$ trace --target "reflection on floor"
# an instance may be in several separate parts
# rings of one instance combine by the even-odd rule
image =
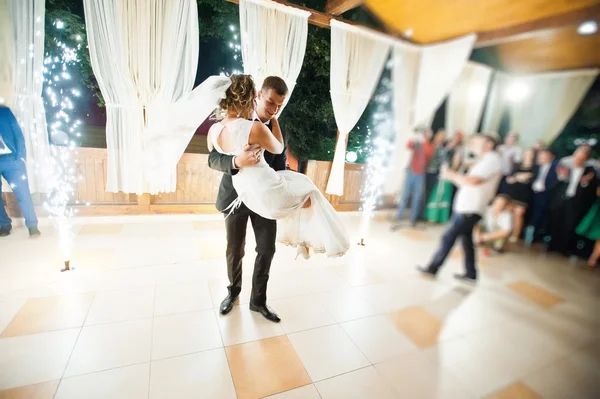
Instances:
[[[390,232],[387,223],[374,221],[365,247],[355,246],[346,258],[328,260],[320,256],[294,262],[295,250],[281,246],[273,263],[268,302],[284,320],[276,325],[249,311],[248,305],[253,259],[253,237],[249,228],[243,292],[238,306],[225,318],[215,310],[226,293],[223,221],[217,217],[157,217],[81,220],[76,229],[71,273],[59,273],[62,263],[55,230],[45,225],[41,239],[29,241],[23,227],[0,241],[0,398],[303,398],[593,398],[600,397],[600,274],[562,258],[522,251],[480,259],[480,280],[475,286],[454,281],[451,274],[462,270],[461,255],[454,253],[436,280],[420,277],[413,266],[428,260],[442,229]],[[343,216],[350,232],[358,232],[359,215],[347,214]]]

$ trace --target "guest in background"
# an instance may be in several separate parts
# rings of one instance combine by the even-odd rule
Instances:
[[[397,214],[397,222],[391,229],[396,230],[399,226],[399,222],[403,219],[405,210],[410,198],[411,204],[411,211],[410,222],[412,226],[416,226],[418,216],[420,215],[421,203],[425,181],[426,169],[433,152],[430,129],[424,128],[417,128],[414,135],[407,144],[407,148],[412,151],[411,159],[408,167],[401,200]]]
[[[499,195],[506,197],[513,205],[514,229],[509,241],[514,243],[518,241],[523,227],[525,215],[527,208],[532,196],[532,185],[534,177],[534,172],[536,157],[536,151],[532,148],[528,148],[523,154],[523,160],[519,165],[515,167],[514,173],[506,178],[506,184],[504,193]]]
[[[588,266],[591,270],[595,268],[600,258],[600,187],[598,187],[596,194],[597,196],[595,202],[582,220],[576,229],[576,233],[589,239],[595,242],[592,253],[588,259]]]
[[[41,234],[38,228],[38,220],[36,216],[27,178],[26,161],[26,148],[24,136],[18,123],[12,111],[6,106],[0,105],[0,237],[8,236],[12,229],[12,222],[5,209],[5,205],[1,197],[2,187],[2,176],[8,182],[17,199],[21,212],[25,219],[25,223],[29,231],[29,237],[37,237]]]
[[[455,191],[454,186],[449,180],[439,179],[433,189],[428,199],[425,211],[425,219],[430,222],[444,224],[450,219],[452,203]],[[463,140],[462,132],[458,132],[444,148],[443,157],[443,165],[447,165],[452,171],[457,171],[461,165],[462,157],[461,151],[462,151],[461,145]]]
[[[558,163],[555,159],[554,153],[549,149],[543,149],[538,153],[537,160],[532,187],[533,195],[531,202],[531,214],[525,236],[525,242],[529,245],[538,237],[543,236],[547,228],[547,223],[548,217],[547,213],[550,200],[550,195],[553,191],[554,186],[558,183],[558,178],[556,172]]]
[[[513,215],[512,211],[513,205],[506,197],[498,196],[487,210],[481,221],[474,229],[475,241],[475,245],[490,245],[496,251],[500,253],[503,252],[506,241],[511,235],[513,228]]]
[[[550,241],[549,250],[570,256],[575,240],[576,228],[595,200],[596,194],[597,181],[594,168],[585,165],[590,156],[590,146],[581,146],[575,151],[571,169],[560,164],[557,168],[558,182],[552,195],[550,210]]]
[[[428,163],[426,175],[424,201],[427,202],[438,180],[440,169],[442,164],[447,158],[446,134],[445,130],[441,129],[436,132],[436,133],[431,142],[432,148],[432,155]]]
[[[502,170],[503,176],[499,188],[499,193],[504,193],[506,189],[506,181],[507,177],[513,174],[516,165],[520,163],[522,159],[522,149],[518,146],[519,137],[516,132],[509,132],[504,140],[504,144],[499,147],[498,151],[502,159]]]

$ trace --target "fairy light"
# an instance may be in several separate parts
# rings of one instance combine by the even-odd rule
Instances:
[[[56,55],[52,55],[47,51],[44,63],[43,74],[46,87],[44,91],[45,103],[48,119],[48,125],[53,144],[50,148],[51,154],[45,175],[49,190],[44,206],[58,228],[60,245],[65,263],[65,270],[69,270],[69,264],[74,236],[72,230],[72,217],[78,212],[69,205],[75,194],[75,190],[79,177],[75,166],[76,144],[72,137],[81,137],[80,129],[82,124],[80,120],[73,117],[75,106],[70,96],[80,97],[81,92],[71,81],[70,67],[80,62],[77,51],[81,49],[81,44],[71,47],[55,38],[53,44]],[[65,22],[57,20],[53,25],[58,30],[65,29]],[[83,38],[79,35],[75,38],[79,42]]]
[[[239,65],[239,67],[235,67],[230,72],[227,67],[222,67],[221,70],[220,75],[224,76],[228,76],[231,74],[238,74],[242,73],[241,69],[242,65],[241,49],[240,38],[239,34],[235,25],[231,24],[229,27],[229,31],[231,35],[230,39],[227,43],[227,47],[232,53],[232,57],[234,61],[234,65]]]
[[[360,153],[366,152],[366,178],[361,194],[361,207],[362,213],[361,240],[360,244],[364,244],[364,240],[367,234],[371,218],[380,198],[383,185],[388,174],[389,162],[394,150],[394,125],[390,107],[392,100],[392,82],[388,75],[392,65],[388,63],[382,79],[383,90],[373,98],[376,103],[375,111],[372,116],[372,125],[367,127],[368,133],[364,148],[359,150]]]

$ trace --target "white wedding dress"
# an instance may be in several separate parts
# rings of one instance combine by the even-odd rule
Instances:
[[[309,247],[314,253],[323,253],[330,257],[341,257],[349,250],[350,244],[346,229],[334,209],[319,190],[306,175],[290,171],[276,171],[269,166],[262,155],[257,166],[242,168],[232,179],[233,185],[239,196],[230,206],[229,213],[243,203],[251,210],[264,218],[278,220],[278,229],[277,240],[285,245]],[[229,155],[238,155],[248,143],[249,136],[253,121],[242,119],[236,119],[225,124],[219,123],[212,126],[210,132],[212,144],[218,152]],[[218,140],[225,127],[227,127],[227,133],[235,144],[235,150],[227,152],[223,151],[219,145]],[[309,197],[311,201],[311,207],[303,209],[302,207]]]

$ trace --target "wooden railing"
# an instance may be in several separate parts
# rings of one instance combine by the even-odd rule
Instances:
[[[175,192],[156,195],[141,195],[106,192],[107,149],[78,148],[76,162],[78,173],[81,177],[77,184],[72,205],[78,208],[79,215],[91,216],[95,215],[152,214],[181,214],[216,213],[215,203],[221,178],[221,173],[208,168],[208,154],[184,154],[177,167],[177,184]],[[345,174],[345,188],[343,197],[325,195],[337,210],[344,211],[358,210],[360,203],[360,191],[364,180],[363,165],[347,164]],[[309,161],[306,173],[324,194],[331,167],[331,162]],[[13,193],[3,193],[10,215],[20,215]],[[39,215],[45,215],[42,205],[45,196],[34,193],[33,198]]]

